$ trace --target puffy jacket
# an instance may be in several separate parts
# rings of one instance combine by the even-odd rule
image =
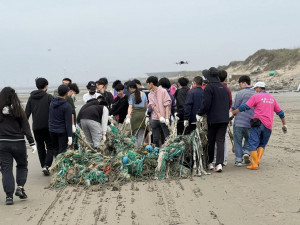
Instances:
[[[37,130],[48,129],[49,112],[50,104],[53,98],[52,95],[46,93],[45,91],[41,90],[36,90],[32,92],[31,92],[30,96],[26,105],[25,112],[28,120],[32,113],[32,118],[33,122],[32,127],[33,131]]]
[[[64,99],[60,97],[55,97],[52,101],[50,105],[49,120],[49,131],[55,133],[65,133],[69,136],[67,137],[72,137],[72,109],[70,104]]]
[[[219,82],[211,82],[205,87],[203,95],[203,101],[200,109],[198,112],[199,115],[203,115],[206,114],[207,116],[207,122],[210,123],[225,123],[229,122],[229,94],[227,88]]]
[[[191,123],[195,123],[196,121],[196,115],[202,104],[203,94],[204,91],[203,91],[202,87],[198,87],[191,89],[188,93],[185,101],[184,112],[184,120],[188,120],[190,124]]]

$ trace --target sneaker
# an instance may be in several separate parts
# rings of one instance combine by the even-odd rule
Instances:
[[[208,163],[208,168],[209,170],[213,170],[214,168],[213,164],[211,162],[209,165]]]
[[[235,166],[240,167],[242,167],[243,164],[240,162],[235,162]]]
[[[50,167],[47,166],[43,168],[42,172],[43,172],[45,176],[49,176],[50,174],[50,172],[48,168]]]
[[[18,187],[16,190],[15,195],[19,197],[21,199],[26,199],[27,197],[26,193],[25,192],[24,188],[22,188]]]
[[[222,172],[222,164],[218,164],[214,170],[216,172]]]
[[[13,198],[11,197],[6,197],[6,205],[13,205]]]
[[[245,164],[250,164],[250,158],[248,154],[244,154],[243,156],[243,160]]]
[[[228,163],[226,159],[225,161],[224,159],[223,166],[227,166]]]

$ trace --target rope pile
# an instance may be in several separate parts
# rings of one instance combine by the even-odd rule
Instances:
[[[94,149],[89,145],[81,134],[80,130],[77,130],[76,135],[78,138],[79,149],[75,151],[68,151],[57,156],[55,163],[50,169],[52,176],[52,180],[50,186],[54,188],[60,188],[69,185],[83,185],[87,187],[91,185],[127,182],[133,180],[161,179],[170,177],[185,178],[192,175],[197,175],[208,174],[204,171],[202,162],[206,161],[205,157],[206,146],[202,145],[206,139],[206,132],[199,127],[189,135],[176,135],[174,131],[166,140],[159,150],[152,145],[145,145],[140,147],[136,147],[134,137],[128,137],[121,132],[116,126],[112,126],[110,131],[107,134],[107,139],[98,149]]]

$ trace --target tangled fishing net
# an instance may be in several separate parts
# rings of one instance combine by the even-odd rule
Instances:
[[[176,135],[176,129],[167,139],[160,149],[157,148],[152,145],[147,145],[135,147],[135,137],[128,137],[121,131],[116,126],[112,126],[110,131],[108,132],[106,141],[101,143],[100,148],[96,149],[92,148],[81,134],[80,130],[76,131],[79,149],[75,151],[68,151],[57,156],[55,163],[51,168],[52,176],[51,187],[56,188],[60,188],[69,185],[83,185],[87,187],[91,185],[115,183],[125,183],[131,180],[161,179],[170,177],[185,178],[192,175],[196,175],[200,176],[207,173],[204,171],[206,159],[206,130],[205,126],[197,125],[197,129],[189,135]]]

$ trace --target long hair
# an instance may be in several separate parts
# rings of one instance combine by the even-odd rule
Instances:
[[[10,87],[6,87],[2,89],[0,93],[0,121],[2,121],[4,117],[3,116],[3,112],[2,112],[4,107],[8,107],[9,109],[9,114],[13,119],[20,120],[24,118],[25,116],[24,110],[18,97],[14,89]]]
[[[136,83],[132,81],[130,81],[127,85],[128,88],[132,88],[136,90],[134,92],[133,94],[135,98],[135,104],[140,104],[142,101],[140,91],[137,87]]]

